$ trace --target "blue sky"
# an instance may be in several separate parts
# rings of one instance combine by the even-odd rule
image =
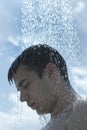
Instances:
[[[18,129],[25,130],[39,130],[39,129],[41,126],[39,118],[39,116],[29,108],[27,106],[24,102],[23,106],[18,99],[18,95],[14,86],[10,86],[7,80],[7,72],[10,65],[14,58],[19,54],[20,54],[21,49],[21,45],[20,42],[22,37],[21,28],[21,19],[22,15],[21,8],[23,5],[23,3],[19,0],[20,1],[15,0],[11,1],[11,0],[8,1],[4,0],[0,0],[0,129],[7,130],[20,130]],[[80,48],[79,52],[80,56],[80,58],[78,61],[79,64],[71,68],[70,73],[70,79],[73,86],[76,90],[77,91],[84,97],[87,95],[87,70],[86,72],[87,66],[87,19],[87,1],[85,0],[76,0],[78,1],[72,0],[71,2],[72,6],[72,10],[74,22],[77,26],[77,35],[80,41],[79,44]]]

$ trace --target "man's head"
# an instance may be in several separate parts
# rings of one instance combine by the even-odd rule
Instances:
[[[57,101],[56,98],[56,90],[59,89],[59,90],[63,88],[62,87],[61,82],[63,81],[66,83],[64,84],[69,84],[68,76],[67,71],[66,64],[62,56],[54,49],[47,45],[36,45],[28,48],[24,51],[23,51],[21,55],[17,57],[15,61],[12,64],[9,70],[8,74],[8,78],[9,82],[12,82],[14,80],[15,83],[17,88],[20,92],[20,100],[22,101],[26,101],[28,105],[29,106],[34,109],[36,109],[39,114],[47,113],[51,113]],[[59,87],[56,89],[57,85]],[[60,94],[60,91],[59,92]]]
[[[14,73],[16,73],[17,70],[21,64],[26,65],[29,69],[30,70],[34,70],[39,76],[41,78],[43,74],[43,72],[45,68],[48,63],[52,63],[55,64],[58,69],[58,70],[63,78],[68,85],[69,82],[68,77],[66,64],[64,59],[63,58],[58,52],[58,51],[49,46],[45,44],[46,45],[39,44],[41,45],[38,45],[32,46],[24,50],[21,55],[18,56],[12,64],[9,70],[8,74],[8,78],[9,82],[12,82]]]

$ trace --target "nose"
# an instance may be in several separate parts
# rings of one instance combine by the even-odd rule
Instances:
[[[20,91],[20,101],[23,102],[27,100],[27,93],[24,91]]]

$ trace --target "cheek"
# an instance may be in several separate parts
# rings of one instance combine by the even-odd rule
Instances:
[[[45,82],[43,88],[42,87],[42,92],[45,98],[46,97],[48,101],[49,96],[50,97],[53,96],[53,92],[54,90],[52,86],[50,86],[52,85]]]
[[[43,82],[37,82],[33,83],[30,89],[29,88],[30,99],[31,97],[33,101],[34,100],[36,103],[40,104],[42,104],[46,103],[51,102],[52,99],[50,98],[53,97],[53,92],[52,87],[48,84],[49,83],[45,81]],[[36,84],[35,85],[35,83],[36,83]]]
[[[29,94],[31,99],[35,101],[39,101],[38,100],[41,94],[39,87],[37,86],[38,85],[33,83],[29,89],[28,88],[28,92]]]
[[[38,91],[38,100],[42,101],[40,102],[44,104],[44,101],[46,103],[50,101],[51,101],[51,99],[53,96],[53,91],[49,85],[45,83],[43,87],[42,85]]]

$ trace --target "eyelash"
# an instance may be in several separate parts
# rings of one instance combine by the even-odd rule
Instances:
[[[26,85],[22,86],[17,90],[20,91],[24,89],[28,89],[27,88],[29,84],[29,81]]]
[[[26,89],[28,87],[29,83],[28,83],[22,87],[24,88],[22,89]]]

